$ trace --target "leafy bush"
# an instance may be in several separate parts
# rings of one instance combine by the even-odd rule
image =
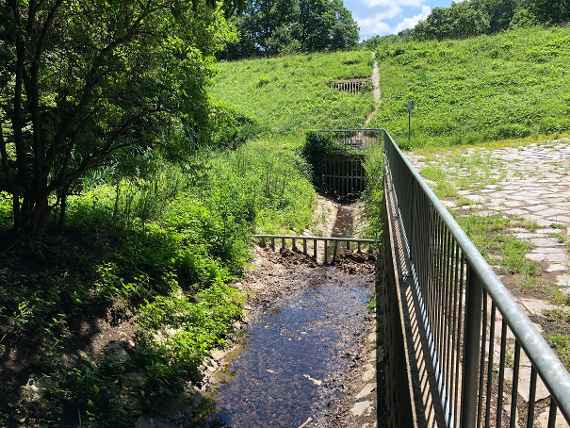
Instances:
[[[255,121],[249,117],[240,113],[234,109],[219,102],[211,104],[209,117],[210,137],[213,147],[217,149],[225,149],[227,148],[234,149],[240,146],[259,132],[259,128]]]

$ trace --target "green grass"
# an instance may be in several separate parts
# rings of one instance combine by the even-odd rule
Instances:
[[[370,90],[358,95],[345,94],[329,88],[328,84],[331,80],[356,77],[370,77],[372,72],[371,63],[371,53],[367,51],[345,52],[286,56],[268,59],[256,59],[233,62],[224,62],[219,65],[219,72],[215,79],[211,94],[214,99],[220,100],[250,117],[264,129],[281,132],[290,132],[309,129],[355,127],[362,125],[368,112],[372,110],[372,98]]]
[[[526,259],[526,255],[532,248],[528,242],[518,239],[511,234],[508,229],[524,226],[526,222],[497,215],[489,216],[480,216],[472,214],[458,216],[457,220],[486,260],[492,265],[500,265],[508,274],[516,276],[513,282],[523,288],[531,288],[536,285],[540,272],[540,266],[536,263]]]
[[[409,41],[387,42],[379,47],[377,53],[381,67],[382,105],[371,126],[387,128],[403,144],[407,144],[407,119],[406,104],[408,99],[414,99],[416,103],[414,114],[412,147],[457,145],[523,137],[539,134],[555,135],[570,131],[570,28],[531,28],[503,33],[493,36],[483,36],[465,40],[418,42]]]
[[[555,350],[563,363],[570,370],[570,307],[568,306],[562,307],[564,308],[548,311],[544,313],[545,319],[541,323],[545,330],[547,339]]]

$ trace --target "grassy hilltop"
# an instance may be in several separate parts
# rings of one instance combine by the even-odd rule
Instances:
[[[482,36],[465,40],[435,41],[420,42],[387,40],[378,44],[377,55],[381,69],[382,103],[379,113],[372,122],[372,126],[384,127],[390,130],[401,144],[407,141],[407,121],[406,102],[411,98],[416,101],[412,147],[456,145],[525,137],[541,134],[554,135],[570,131],[570,28],[545,28],[538,27],[502,33],[494,36]]]

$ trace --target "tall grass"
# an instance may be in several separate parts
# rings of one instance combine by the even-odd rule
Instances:
[[[482,36],[466,40],[421,42],[405,41],[384,43],[378,47],[377,56],[380,60],[383,103],[371,125],[387,128],[402,144],[406,144],[408,123],[406,107],[408,99],[414,99],[416,103],[413,120],[412,147],[453,145],[523,137],[539,134],[555,135],[570,131],[570,28],[542,28],[538,27],[506,32],[492,36]]]

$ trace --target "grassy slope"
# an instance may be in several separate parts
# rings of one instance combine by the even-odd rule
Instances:
[[[220,70],[211,93],[214,98],[221,100],[253,118],[265,129],[290,132],[303,129],[341,127],[354,127],[362,124],[367,112],[372,109],[372,99],[369,92],[357,96],[340,93],[328,87],[328,82],[335,79],[358,77],[369,77],[371,73],[370,53],[366,51],[354,51],[328,54],[296,55],[269,59],[260,59],[220,63]]]
[[[461,41],[427,42],[400,42],[381,45],[378,49],[381,71],[383,103],[379,113],[374,119],[372,125],[389,129],[399,141],[404,142],[407,137],[407,123],[406,102],[410,97],[416,101],[412,147],[428,145],[442,146],[523,137],[539,134],[556,135],[570,130],[570,28],[532,28],[490,36],[484,36]]]
[[[305,173],[304,162],[296,152],[304,143],[304,131],[308,129],[352,127],[361,126],[367,113],[373,109],[372,97],[369,91],[356,95],[350,95],[330,89],[328,84],[331,80],[356,77],[367,77],[371,75],[371,56],[368,50],[320,54],[284,56],[279,58],[257,59],[221,63],[211,91],[211,98],[226,105],[253,119],[262,130],[261,135],[241,148],[238,154],[230,154],[229,157],[242,156],[251,159],[264,182],[271,182],[278,187],[294,185],[295,201],[280,209],[260,211],[257,222],[257,230],[268,233],[291,231],[299,232],[310,225],[313,209],[312,205],[316,194]],[[263,161],[253,160],[262,157]]]

